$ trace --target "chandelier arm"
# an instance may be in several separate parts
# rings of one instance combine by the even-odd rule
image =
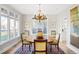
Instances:
[[[44,20],[48,18],[43,14],[41,12],[40,3],[39,6],[38,14],[35,14],[33,18],[31,19],[35,19],[40,21],[39,22],[42,20]]]

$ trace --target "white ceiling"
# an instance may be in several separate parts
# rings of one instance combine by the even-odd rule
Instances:
[[[54,15],[72,6],[69,4],[41,4],[41,6],[40,6],[42,10],[42,12],[43,10],[45,14],[50,14]],[[38,11],[39,6],[36,4],[10,4],[9,6],[14,8],[16,10],[23,14],[32,14],[36,13],[37,9]]]

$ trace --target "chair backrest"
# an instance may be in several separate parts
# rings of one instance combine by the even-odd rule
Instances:
[[[47,40],[34,40],[34,53],[37,54],[47,54]]]
[[[22,43],[25,41],[27,41],[27,34],[25,33],[21,33],[21,37]]]
[[[37,35],[37,39],[43,39],[43,35],[42,31],[38,31]]]
[[[59,33],[58,40],[58,45],[60,40],[60,35]]]

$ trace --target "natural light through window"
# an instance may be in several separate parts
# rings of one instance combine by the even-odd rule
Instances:
[[[7,40],[8,38],[8,25],[7,27],[8,23],[8,20],[6,16],[1,16],[1,42]]]
[[[20,17],[18,17],[18,14],[15,13],[13,12],[7,12],[7,10],[3,8],[1,9],[1,13],[0,13],[0,44],[2,44],[8,41],[12,40],[16,38],[19,37],[20,34],[20,32],[19,32],[19,25],[21,25],[19,24]],[[15,15],[17,15],[15,16]],[[17,17],[16,17],[17,16]]]
[[[15,23],[14,19],[10,19],[10,38],[14,38],[15,34],[15,26],[14,21]]]

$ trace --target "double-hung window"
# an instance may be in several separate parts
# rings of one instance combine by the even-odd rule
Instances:
[[[1,32],[0,37],[0,41],[3,42],[7,40],[8,40],[9,35],[8,34],[8,20],[7,16],[1,15],[1,20],[0,18],[1,25],[0,23],[1,27],[0,25],[1,28],[0,30]]]
[[[8,28],[8,16],[7,18],[8,13],[7,9],[1,8],[0,11],[1,11],[0,14],[0,42],[2,43],[8,40],[9,39]]]
[[[15,22],[15,35],[16,37],[19,36],[19,21],[17,19]]]
[[[10,39],[13,39],[15,36],[15,20],[11,18],[10,19]]]

